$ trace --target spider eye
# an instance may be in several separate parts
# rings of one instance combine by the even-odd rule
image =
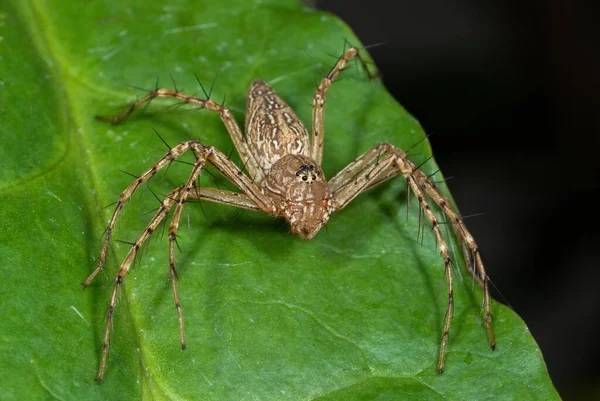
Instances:
[[[316,176],[314,174],[312,177],[312,180],[316,180]]]
[[[307,176],[303,176],[302,179],[303,181],[307,181],[308,177]]]

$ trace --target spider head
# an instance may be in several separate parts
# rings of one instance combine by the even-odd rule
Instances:
[[[286,218],[290,225],[292,233],[297,235],[304,239],[312,239],[328,220],[330,215],[330,196],[327,187],[327,183],[320,167],[314,160],[302,155],[286,155],[273,164],[262,186],[263,192],[274,200],[278,206],[279,214]]]

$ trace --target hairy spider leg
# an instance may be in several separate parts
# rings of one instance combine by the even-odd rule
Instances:
[[[97,120],[117,125],[121,122],[143,104],[149,102],[157,97],[174,98],[179,100],[184,103],[195,105],[213,111],[218,112],[227,130],[242,161],[242,165],[246,166],[250,175],[255,181],[259,182],[264,179],[264,173],[259,167],[258,163],[248,146],[240,128],[232,114],[227,108],[209,98],[205,99],[199,98],[174,90],[160,88],[152,91],[134,103],[120,114],[114,117],[110,117],[96,116]]]
[[[334,66],[326,76],[321,81],[314,96],[313,102],[312,123],[311,148],[310,157],[320,165],[322,164],[324,139],[324,109],[326,92],[331,86],[336,77],[344,70],[348,62],[357,57],[371,80],[372,79],[379,76],[379,72],[371,73],[367,67],[366,62],[361,56],[357,47],[350,47],[338,60]]]
[[[176,201],[175,197],[181,189],[181,187],[170,192],[161,203],[160,208],[142,233],[137,239],[130,249],[127,255],[121,264],[117,276],[115,277],[114,284],[109,303],[103,340],[103,344],[101,360],[96,378],[96,382],[100,382],[103,378],[106,365],[108,352],[110,341],[110,333],[114,311],[116,304],[118,291],[122,284],[123,277],[126,275],[137,254],[143,243],[147,240],[162,221],[167,215]],[[176,302],[177,305],[178,298],[175,286],[173,286]],[[89,277],[86,282],[91,280]]]
[[[125,204],[131,197],[136,190],[144,183],[150,180],[159,170],[168,165],[196,144],[196,141],[187,141],[170,148],[169,152],[160,159],[151,167],[143,173],[120,194],[118,201],[106,231],[105,237],[96,268],[87,278],[82,284],[83,288],[86,288],[94,278],[102,269],[105,264],[110,240],[116,222]],[[195,154],[200,149],[193,149]]]
[[[255,183],[221,152],[211,146],[207,147],[196,141],[186,141],[171,148],[168,153],[127,187],[121,194],[107,230],[98,264],[96,268],[84,282],[83,287],[87,287],[104,265],[113,229],[124,205],[141,185],[151,179],[159,170],[172,162],[188,150],[192,150],[196,157],[193,170],[185,185],[171,192],[163,201],[159,210],[143,232],[133,245],[120,267],[115,282],[109,305],[104,337],[102,356],[96,381],[101,381],[103,377],[107,358],[110,339],[110,329],[118,291],[122,284],[122,280],[129,270],[142,244],[147,240],[175,203],[178,203],[169,230],[169,265],[175,304],[178,311],[181,347],[185,349],[185,340],[182,311],[176,287],[176,267],[174,255],[174,243],[183,205],[189,197],[200,199],[215,200],[221,203],[236,205],[240,204],[249,209],[258,209],[270,214],[274,214],[275,208],[271,200],[263,195]],[[196,189],[196,194],[192,193],[195,181],[200,172],[204,167],[207,160],[211,164],[228,179],[242,190],[244,194],[234,195],[227,191],[203,191],[204,197]],[[254,203],[255,207],[249,206],[250,201]]]
[[[336,204],[336,210],[341,210],[358,195],[365,190],[398,174],[402,174],[418,200],[422,209],[432,225],[444,264],[448,294],[448,303],[444,318],[444,325],[440,347],[440,353],[437,367],[439,372],[443,372],[445,351],[449,334],[454,305],[453,281],[450,257],[447,244],[440,230],[440,224],[429,204],[425,195],[429,196],[440,208],[445,215],[460,228],[459,238],[471,251],[475,258],[479,275],[478,280],[484,290],[484,304],[485,322],[491,348],[495,349],[495,342],[491,325],[491,319],[489,293],[486,273],[476,244],[457,213],[453,210],[449,201],[427,177],[406,155],[402,150],[390,144],[382,143],[373,147],[343,169],[329,181]]]
[[[489,304],[489,291],[487,283],[488,279],[483,269],[483,261],[475,256],[479,254],[478,248],[469,232],[457,212],[452,208],[452,204],[423,171],[415,166],[414,173],[419,182],[421,182],[426,192],[451,220],[450,222],[456,234],[461,240],[461,245],[464,257],[468,267],[467,271],[484,291],[484,303],[486,322],[491,321],[491,316]],[[331,192],[337,191],[342,182],[341,177],[355,176],[371,163],[378,163],[384,151],[382,150],[380,145],[376,145],[348,165],[334,177],[329,181]],[[391,165],[376,176],[365,189],[366,190],[396,176],[399,172],[396,165]],[[490,328],[489,330],[490,345],[493,349],[495,345],[494,338]]]

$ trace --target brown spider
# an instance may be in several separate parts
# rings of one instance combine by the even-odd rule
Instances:
[[[443,372],[445,352],[453,310],[453,281],[449,251],[438,220],[428,203],[427,196],[439,207],[452,224],[461,242],[464,255],[470,267],[468,271],[484,290],[483,309],[490,346],[494,350],[495,342],[491,326],[490,298],[487,278],[477,245],[449,200],[438,190],[433,182],[407,156],[403,150],[387,143],[380,143],[359,157],[327,182],[320,166],[323,154],[325,93],[350,60],[357,58],[368,72],[365,62],[356,47],[350,47],[338,60],[327,76],[322,79],[313,99],[312,133],[310,137],[305,127],[292,110],[264,81],[256,80],[251,84],[248,93],[244,136],[230,111],[212,100],[197,98],[175,90],[156,89],[133,104],[121,114],[113,118],[97,117],[101,121],[118,124],[142,104],[158,97],[176,98],[183,102],[218,112],[238,152],[252,179],[216,148],[191,140],[178,144],[126,188],[120,196],[106,232],[97,267],[82,284],[85,289],[105,264],[111,234],[124,205],[141,185],[149,180],[161,169],[190,149],[195,155],[194,167],[185,185],[175,188],[164,198],[158,211],[133,245],[122,263],[116,276],[108,310],[101,361],[96,379],[101,382],[106,366],[111,324],[119,288],[141,247],[175,205],[175,210],[168,230],[170,275],[176,308],[178,312],[181,348],[186,348],[182,311],[176,285],[176,267],[174,248],[183,206],[188,199],[206,200],[283,217],[287,220],[293,233],[307,240],[315,236],[333,213],[343,209],[360,193],[399,174],[403,175],[419,202],[420,206],[431,223],[444,263],[448,294],[448,304],[445,314],[437,370]],[[196,182],[207,161],[240,189],[242,193],[197,186]]]

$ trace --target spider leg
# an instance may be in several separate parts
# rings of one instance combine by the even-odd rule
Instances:
[[[82,284],[82,288],[86,288],[101,270],[105,264],[111,236],[117,220],[126,202],[130,199],[133,194],[143,183],[147,182],[161,169],[174,161],[189,149],[196,153],[203,147],[199,142],[193,141],[187,141],[170,148],[169,152],[165,155],[151,167],[143,173],[121,193],[107,229],[96,269],[92,272]]]
[[[136,241],[121,264],[118,272],[110,299],[104,337],[102,357],[96,381],[101,381],[105,370],[110,340],[110,329],[118,292],[122,284],[123,277],[127,274],[139,250],[143,244],[151,235],[171,209],[173,205],[177,204],[169,229],[169,267],[175,304],[178,311],[181,347],[185,349],[185,340],[182,311],[176,285],[176,264],[174,254],[176,235],[183,206],[187,199],[192,198],[209,200],[253,210],[259,210],[271,214],[275,214],[275,207],[272,201],[262,194],[258,186],[221,152],[211,146],[207,147],[196,141],[188,141],[172,147],[168,153],[127,187],[121,194],[107,230],[98,264],[96,268],[84,282],[83,287],[87,287],[104,265],[113,229],[124,205],[141,185],[149,180],[162,168],[168,165],[177,158],[191,148],[196,157],[193,169],[185,185],[170,192],[162,202],[160,208],[146,228]],[[206,188],[195,187],[194,183],[207,162],[210,163],[227,178],[242,190],[243,194]]]
[[[167,154],[141,175],[122,192],[120,196],[106,232],[105,237],[96,269],[90,274],[82,284],[82,288],[86,288],[101,270],[105,264],[111,236],[117,220],[125,204],[142,184],[150,180],[159,170],[168,165],[191,148],[197,157],[204,151],[209,162],[215,166],[218,170],[237,186],[263,211],[270,214],[274,214],[275,208],[272,201],[263,195],[257,185],[249,178],[232,162],[221,152],[212,147],[206,147],[199,142],[195,141],[186,141],[171,148]]]
[[[478,247],[473,237],[468,230],[462,220],[452,206],[451,202],[446,198],[432,181],[428,179],[426,174],[420,170],[416,170],[414,175],[419,182],[421,186],[434,202],[441,208],[443,212],[449,219],[452,224],[454,230],[462,240],[461,243],[465,260],[468,265],[468,271],[483,289],[484,295],[484,318],[488,334],[489,344],[492,349],[495,349],[495,340],[491,326],[491,311],[488,279]]]
[[[360,54],[358,48],[354,47],[350,47],[337,61],[333,68],[330,71],[321,81],[314,96],[313,103],[312,124],[311,147],[310,157],[320,165],[322,164],[324,137],[324,108],[326,91],[330,88],[335,79],[344,69],[349,61],[357,57],[368,74],[371,79],[380,75],[377,73],[371,73],[367,67],[366,63]]]
[[[446,345],[448,338],[454,303],[452,271],[450,267],[451,261],[449,254],[448,247],[440,229],[440,224],[427,201],[426,194],[437,204],[445,215],[458,227],[456,231],[460,238],[464,249],[468,248],[473,255],[475,261],[480,283],[484,291],[484,304],[485,322],[491,347],[494,349],[495,343],[491,325],[490,301],[486,274],[476,245],[473,238],[469,233],[464,224],[447,199],[428,178],[406,155],[401,149],[386,143],[382,143],[369,150],[346,167],[329,181],[330,189],[335,200],[336,210],[340,210],[363,191],[398,174],[402,174],[418,200],[421,208],[432,224],[441,255],[444,260],[448,291],[448,304],[444,319],[444,329],[442,334],[438,367],[438,371],[442,372]]]
[[[218,112],[242,160],[242,164],[246,166],[251,176],[258,182],[264,180],[264,174],[257,161],[250,150],[244,138],[241,130],[235,119],[230,111],[222,105],[209,98],[205,99],[195,97],[176,90],[172,90],[159,88],[152,91],[131,105],[119,115],[112,117],[96,116],[97,120],[113,124],[118,124],[126,118],[143,104],[148,103],[155,98],[159,97],[174,98],[180,100],[182,103],[195,105],[212,111]]]
[[[194,186],[194,183],[201,171],[204,167],[205,163],[205,159],[198,159],[186,185],[179,188],[183,190],[177,201],[177,205],[169,229],[169,258],[170,276],[176,309],[178,313],[180,336],[180,342],[182,349],[186,348],[184,324],[180,300],[176,286],[177,275],[176,272],[176,260],[174,254],[174,247],[183,205],[189,199],[194,199],[208,200],[219,203],[226,204],[257,211],[261,209],[246,195],[239,193]]]
[[[184,324],[180,300],[177,290],[176,285],[177,276],[176,271],[176,261],[174,251],[176,241],[176,237],[183,208],[184,203],[187,201],[189,193],[199,176],[200,172],[204,169],[207,158],[211,153],[212,147],[204,147],[199,155],[197,154],[193,169],[177,200],[177,204],[170,224],[168,236],[169,240],[169,259],[170,275],[174,297],[175,305],[177,309],[178,313],[180,336],[180,342],[182,350],[186,348]]]
[[[177,276],[176,271],[176,261],[174,252],[179,224],[184,204],[195,189],[198,195],[193,197],[200,198],[201,188],[194,185],[204,167],[207,160],[208,160],[227,176],[228,175],[228,164],[213,155],[221,153],[212,147],[205,147],[197,157],[194,167],[177,200],[177,202],[169,228],[168,236],[169,240],[169,259],[170,275],[174,297],[175,304],[178,312],[181,348],[186,349],[184,323],[180,300],[177,292],[176,283]],[[213,200],[221,201],[225,201],[231,204],[231,201],[235,199],[237,205],[244,201],[244,195],[240,194],[236,197],[233,192],[213,190]],[[245,196],[245,200],[254,203],[254,210],[261,210],[249,197]],[[212,192],[204,190],[204,194]]]
[[[351,179],[356,177],[365,170],[366,167],[374,164],[378,165],[382,163],[381,156],[386,152],[377,146],[375,146],[360,156],[345,167],[328,181],[328,187],[331,192],[334,193],[338,192],[343,186],[347,186],[350,182]],[[394,171],[394,175],[398,175],[398,171],[394,168],[394,164],[384,162],[386,171],[390,170]],[[367,179],[368,185],[372,186],[371,181]],[[362,190],[366,190],[369,186],[365,186]],[[379,171],[378,175],[382,174],[382,170]]]
[[[117,275],[114,282],[114,287],[110,299],[107,315],[107,319],[104,333],[102,353],[101,361],[96,379],[99,383],[102,379],[106,365],[110,339],[110,331],[112,324],[112,320],[116,303],[118,291],[122,284],[123,277],[126,275],[134,261],[137,254],[143,244],[152,234],[169,212],[172,207],[176,202],[177,197],[182,188],[179,187],[168,194],[162,202],[159,209],[145,229],[132,246],[127,255],[121,264]],[[177,300],[177,295],[174,296]],[[175,286],[174,289],[176,295]]]
[[[491,309],[488,279],[478,247],[473,237],[466,227],[463,221],[453,207],[451,202],[447,198],[437,187],[435,183],[428,179],[427,175],[417,168],[414,174],[416,179],[427,194],[437,205],[448,218],[456,235],[461,239],[461,247],[468,272],[483,290],[483,309],[484,319],[487,331],[490,348],[495,349],[495,339],[491,325]]]
[[[224,154],[213,146],[209,146],[204,148],[206,160],[243,192],[245,196],[255,203],[258,209],[268,214],[276,215],[277,211],[273,201],[262,193],[259,187],[254,180],[245,175],[243,171]],[[222,193],[227,193],[227,191],[223,191]],[[242,197],[237,199],[244,199]]]
[[[207,161],[234,183],[248,194],[235,196],[233,192],[216,190],[208,191],[203,191],[205,195],[212,193],[218,202],[240,205],[246,200],[245,208],[249,208],[248,201],[254,203],[253,210],[261,210],[261,205],[263,206],[262,210],[272,214],[275,209],[270,199],[265,197],[256,186],[242,171],[221,152],[213,147],[203,147],[197,154],[193,169],[177,200],[177,202],[169,228],[169,259],[170,273],[175,303],[178,312],[180,335],[180,341],[182,349],[186,348],[184,329],[184,324],[180,302],[176,286],[176,261],[174,252],[179,224],[184,204],[195,190],[197,194],[194,198],[200,198],[200,188],[194,185]]]
[[[252,201],[250,197],[242,193],[234,192],[207,187],[200,187],[194,186],[188,190],[188,199],[206,200],[222,204],[255,211],[261,211],[260,207],[257,206],[255,202]]]
[[[183,206],[186,201],[188,196],[188,192],[193,186],[200,173],[205,166],[206,160],[205,153],[208,148],[202,148],[202,154],[198,155],[191,173],[177,201],[177,205],[174,212],[169,229],[169,261],[170,275],[174,297],[175,305],[178,313],[180,336],[180,342],[182,350],[186,348],[184,324],[180,300],[177,292],[176,283],[177,276],[176,271],[176,262],[174,254],[174,247],[176,240],[176,235]]]
[[[438,188],[434,182],[422,171],[403,153],[407,163],[413,165],[413,173],[426,192],[442,210],[449,219],[455,233],[461,240],[461,248],[468,267],[467,271],[484,291],[484,296],[489,299],[489,291],[485,291],[487,279],[481,259],[476,257],[479,252],[473,238],[456,212],[452,209],[452,204]],[[331,191],[335,193],[343,185],[348,185],[348,177],[357,177],[367,166],[380,164],[382,157],[387,152],[379,145],[369,150],[348,165],[335,176],[330,179],[328,184]],[[366,190],[394,177],[400,173],[398,166],[392,163],[383,170],[370,175],[374,177],[365,185],[361,187],[361,191]],[[486,320],[489,320],[489,307],[486,311]]]

